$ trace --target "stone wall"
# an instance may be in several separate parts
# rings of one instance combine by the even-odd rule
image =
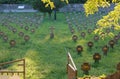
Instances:
[[[1,4],[0,7],[0,12],[37,12],[37,10],[34,10],[31,5],[23,4]],[[23,6],[25,8],[21,8],[20,10],[19,6]]]
[[[83,4],[68,4],[68,5],[63,7],[58,10],[61,12],[72,12],[77,11],[77,12],[81,11],[85,11],[84,10]],[[104,11],[109,11],[113,10],[114,6],[114,4],[111,4],[111,6],[107,8],[99,8],[99,10],[103,12]]]

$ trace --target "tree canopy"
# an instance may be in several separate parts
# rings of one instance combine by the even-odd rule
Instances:
[[[88,1],[84,4],[85,12],[87,16],[91,14],[93,14],[98,11],[99,11],[100,6],[101,7],[105,8],[103,7],[109,7],[111,4],[111,2],[115,4],[114,10],[109,12],[108,14],[102,17],[102,19],[98,20],[99,21],[95,24],[98,26],[98,29],[97,29],[93,32],[97,33],[103,38],[108,35],[112,37],[115,35],[112,33],[107,34],[107,33],[104,32],[104,29],[109,28],[115,27],[113,28],[116,30],[120,30],[120,0],[111,0],[113,1],[107,0],[108,1],[104,0],[86,0]]]
[[[24,3],[28,3],[30,1],[28,0],[0,0],[0,3],[3,4],[17,4]]]

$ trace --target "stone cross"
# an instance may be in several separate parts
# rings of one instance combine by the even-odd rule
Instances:
[[[50,29],[50,32],[52,32],[52,34],[55,28],[52,26],[48,29]]]
[[[53,32],[55,28],[53,27],[48,28],[50,29],[50,37],[51,39],[54,38],[54,33]]]

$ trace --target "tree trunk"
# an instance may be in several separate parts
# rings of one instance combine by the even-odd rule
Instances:
[[[43,16],[46,17],[46,13],[43,13]]]
[[[57,19],[56,14],[56,7],[54,10],[54,20],[56,20]]]
[[[49,17],[50,20],[51,18],[51,14],[53,13],[48,13]]]

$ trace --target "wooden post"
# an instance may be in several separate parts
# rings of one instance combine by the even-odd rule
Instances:
[[[24,76],[23,74],[23,79],[25,79],[25,72],[26,74],[25,67],[25,59],[23,59],[23,72]]]

